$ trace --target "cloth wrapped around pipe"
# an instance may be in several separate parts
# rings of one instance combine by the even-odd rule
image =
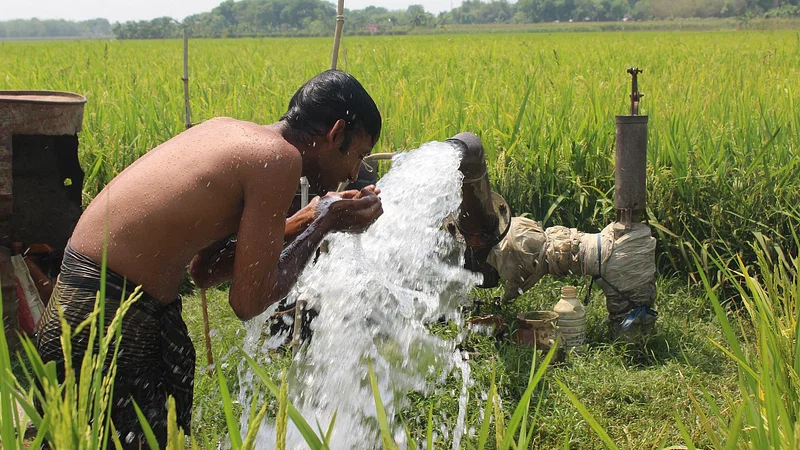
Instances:
[[[626,330],[633,322],[648,325],[655,321],[656,313],[651,309],[655,299],[655,241],[647,224],[635,223],[628,229],[616,222],[609,225],[597,234],[581,232],[574,228],[556,226],[545,229],[536,221],[522,217],[513,217],[508,234],[491,251],[487,260],[506,281],[504,300],[514,299],[531,288],[545,275],[562,276],[573,274],[593,277],[606,295],[610,324],[620,324]]]

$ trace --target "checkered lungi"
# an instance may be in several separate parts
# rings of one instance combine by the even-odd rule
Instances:
[[[167,427],[166,399],[170,395],[175,399],[178,425],[189,435],[190,429],[195,363],[195,351],[181,314],[181,297],[164,306],[145,292],[130,308],[123,319],[121,340],[117,360],[117,369],[111,407],[111,419],[125,448],[147,448],[142,430],[131,400],[135,400],[147,419],[163,449],[166,443]],[[37,344],[38,350],[44,362],[55,361],[59,378],[64,381],[64,360],[60,342],[61,330],[57,309],[61,306],[67,323],[73,328],[86,319],[94,309],[96,296],[100,288],[100,265],[67,245],[60,274],[41,322]],[[133,282],[126,282],[125,277],[106,269],[105,327],[110,324],[120,304],[133,290]],[[87,326],[82,332],[72,337],[72,362],[77,374],[88,344],[89,330]],[[113,355],[110,351],[103,367],[106,371]]]

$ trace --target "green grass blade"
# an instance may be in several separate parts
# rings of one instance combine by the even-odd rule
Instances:
[[[305,440],[312,450],[318,450],[323,448],[323,443],[307,422],[289,401],[287,407],[289,416]],[[280,390],[276,384],[272,381],[264,370],[248,355],[244,353],[244,356],[253,371],[274,396],[278,397],[280,394]]]
[[[733,421],[727,431],[727,442],[725,448],[727,450],[735,450],[738,446],[739,437],[741,433],[743,426],[744,412],[745,404],[743,403],[738,407]]]
[[[386,450],[394,449],[396,446],[394,443],[390,430],[386,414],[380,395],[377,379],[373,370],[371,361],[367,361],[368,366],[369,376],[376,408],[376,412],[381,433],[383,445]]]
[[[0,432],[0,437],[3,442],[14,442],[16,439],[14,425],[13,421],[8,419],[16,415],[16,410],[13,405],[12,397],[6,382],[0,384],[0,417],[4,418]],[[0,332],[0,376],[5,380],[11,370],[10,356],[5,334],[5,325],[3,319],[2,292],[0,289],[0,325],[2,325],[2,332]]]
[[[112,421],[108,423],[110,427],[110,432],[109,434],[115,450],[123,450],[122,447],[117,431],[113,423],[113,421]]]
[[[494,365],[492,370],[489,394],[484,407],[484,416],[478,438],[478,443],[477,448],[480,450],[484,450],[489,436],[492,413],[492,404],[496,391],[496,387]]]
[[[433,404],[429,408],[427,420],[426,431],[426,450],[433,450],[433,442],[434,444],[433,435]]]
[[[514,123],[514,126],[509,142],[513,143],[516,142],[522,120],[524,116],[532,89],[534,84],[532,80],[535,78],[531,78],[531,80],[527,83],[528,85],[525,92]]]
[[[37,434],[33,441],[28,448],[33,449],[39,449],[45,440],[47,433],[47,431],[50,427],[51,422],[51,418],[46,415],[44,419],[40,423],[39,427],[37,427]]]
[[[407,439],[409,448],[416,449],[418,448],[416,441],[414,440],[412,435],[410,431],[404,418],[401,416],[400,418],[402,423],[404,432]]]
[[[611,439],[607,433],[588,410],[568,387],[559,380],[557,378],[555,381],[565,393],[583,417],[590,425],[593,430],[597,433],[607,448],[614,450],[618,450],[618,448]]]
[[[529,379],[529,383],[518,404],[505,431],[505,434],[501,448],[506,450],[510,446],[514,446],[513,439],[517,429],[526,414],[527,415],[530,398],[535,388],[547,369],[558,348],[557,342],[551,348],[545,357],[541,365]],[[533,372],[536,364],[536,359],[534,355],[531,366],[531,372]]]
[[[148,445],[154,450],[156,449],[160,449],[157,440],[151,427],[148,422],[137,403],[132,400],[133,405],[141,427]]]
[[[675,413],[675,418],[676,424],[685,443],[687,447],[687,450],[697,450],[690,435],[688,431],[685,426],[681,420],[679,415]]]
[[[239,427],[238,422],[233,413],[232,402],[225,378],[220,367],[216,371],[223,404],[223,408],[231,444],[233,450],[239,450],[242,446],[241,432]]]
[[[722,328],[727,341],[737,359],[744,361],[745,357],[738,340],[724,311],[719,300],[708,279],[699,259],[695,258],[695,266],[702,281],[713,308]]]
[[[330,449],[330,440],[333,432],[336,419],[338,412],[338,407],[334,412],[328,427],[324,435],[324,445],[326,449]],[[413,447],[416,448],[416,446]]]

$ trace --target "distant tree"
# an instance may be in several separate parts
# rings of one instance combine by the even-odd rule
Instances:
[[[453,24],[527,23],[575,20],[617,21],[629,14],[634,20],[640,20],[699,17],[781,17],[800,16],[800,0],[517,0],[515,4],[508,0],[464,0],[460,6],[433,16],[420,4],[411,5],[405,10],[391,10],[381,7],[369,6],[360,10],[346,10],[346,32],[354,34],[378,33],[403,31],[410,27],[420,27]],[[224,37],[282,35],[330,35],[333,31],[336,13],[335,6],[327,0],[225,0],[210,11],[185,18],[184,22],[193,37]],[[0,38],[66,37],[71,36],[114,36],[118,39],[151,39],[180,37],[182,27],[167,16],[147,21],[130,21],[111,25],[106,19],[94,19],[82,22],[31,19],[0,22]]]
[[[415,5],[410,5],[407,10],[406,14],[408,21],[411,25],[415,27],[426,26],[433,23],[433,18],[432,14],[426,12],[422,5],[417,4]]]
[[[52,37],[56,38],[67,37],[110,37],[112,34],[111,24],[105,19],[94,19],[78,22],[63,20],[41,20],[35,18],[28,20],[16,20],[0,22],[0,38],[43,38]]]

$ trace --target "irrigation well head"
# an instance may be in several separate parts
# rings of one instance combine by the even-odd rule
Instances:
[[[511,221],[511,209],[499,194],[491,191],[484,151],[481,141],[474,133],[463,132],[445,141],[458,149],[462,154],[460,170],[464,176],[462,187],[462,202],[455,226],[467,245],[466,262],[467,269],[484,274],[484,282],[480,287],[489,288],[497,285],[499,277],[495,269],[486,262],[489,252],[507,234]]]
[[[616,115],[615,194],[614,201],[617,221],[629,229],[633,223],[640,222],[645,215],[646,209],[646,166],[647,130],[648,116],[639,116],[639,104],[644,95],[638,91],[638,75],[643,71],[637,67],[626,70],[632,77],[632,84],[630,98],[630,115]]]

